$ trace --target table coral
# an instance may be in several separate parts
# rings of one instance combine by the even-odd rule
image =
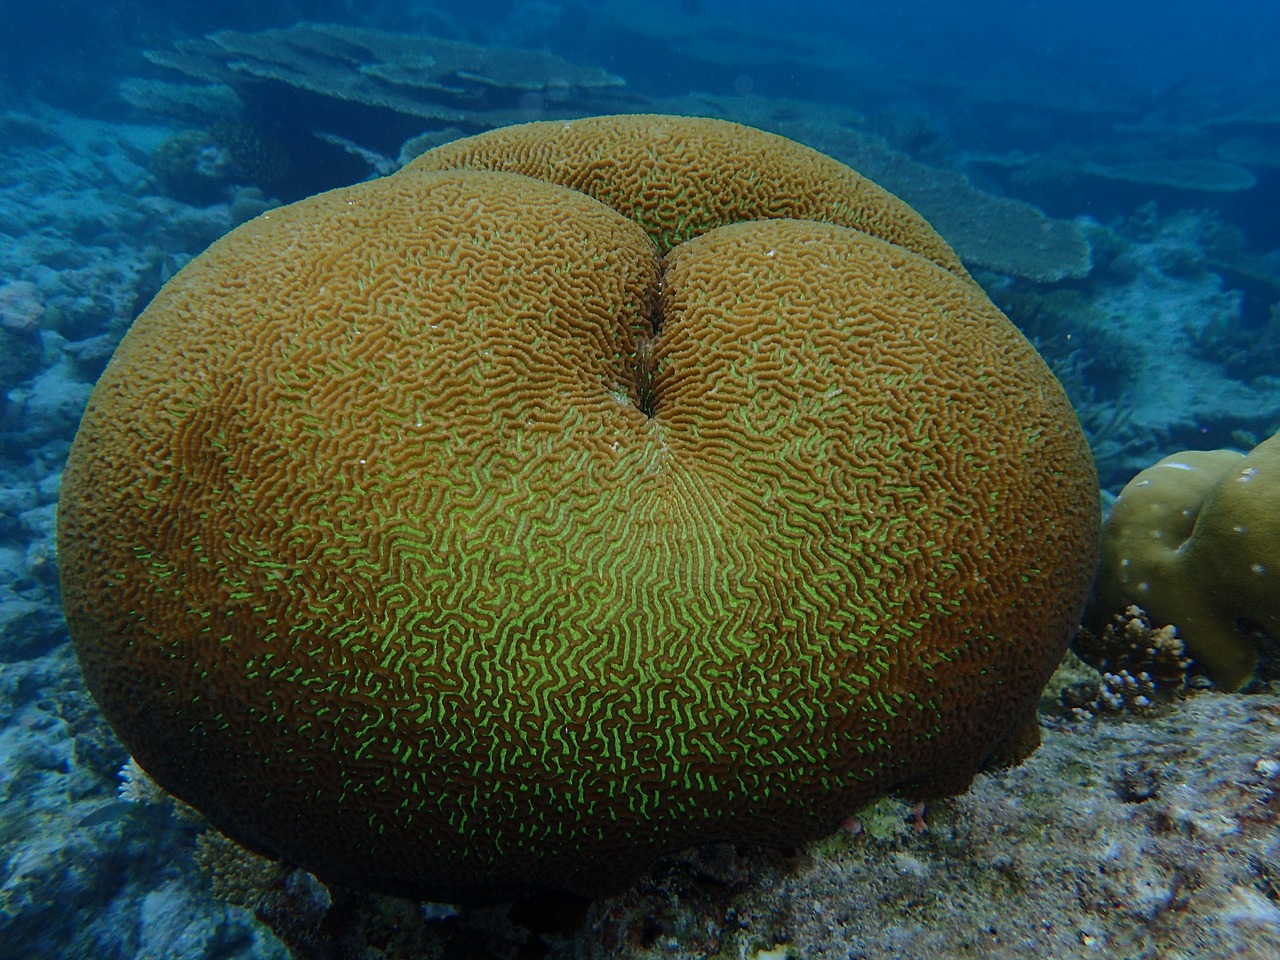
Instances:
[[[162,83],[150,78],[124,80],[120,94],[137,107],[190,122],[287,115],[288,120],[312,130],[354,137],[367,147],[394,151],[405,137],[449,124],[472,132],[536,115],[581,115],[615,104],[624,81],[604,70],[572,63],[545,51],[491,48],[453,40],[335,24],[303,22],[251,33],[221,29],[202,38],[179,39],[171,48],[146,51],[145,58],[160,68],[180,74],[199,83]]]
[[[67,619],[90,689],[143,768],[238,841],[342,884],[438,896],[509,894],[547,885],[593,895],[625,884],[659,853],[722,838],[790,846],[833,831],[858,802],[893,788],[921,797],[962,790],[983,764],[1018,758],[1034,744],[1036,698],[1074,629],[1092,571],[1098,524],[1097,478],[1078,422],[1050,371],[917,214],[853,173],[782,139],[710,120],[614,119],[615,160],[591,168],[656,211],[646,228],[583,192],[511,172],[413,168],[266,213],[215,244],[169,283],[133,326],[94,392],[64,473],[58,538]],[[711,184],[746,184],[746,202],[707,221]],[[541,150],[560,126],[534,125],[523,146]],[[830,174],[812,180],[785,174],[792,161]],[[816,218],[854,209],[853,228]],[[777,184],[802,192],[779,209]]]

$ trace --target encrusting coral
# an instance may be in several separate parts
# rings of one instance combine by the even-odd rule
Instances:
[[[1156,621],[1175,625],[1189,653],[1224,689],[1237,690],[1249,680],[1257,666],[1260,638],[1280,637],[1280,434],[1260,443],[1247,455],[1228,450],[1186,451],[1168,456],[1136,476],[1122,491],[1104,525],[1101,563],[1085,622],[1094,632],[1102,630],[1108,618],[1132,604],[1140,605]]]
[[[853,172],[785,139],[720,121],[654,117],[532,125],[459,145],[394,175],[272,210],[220,240],[172,279],[133,326],[95,390],[66,466],[58,515],[65,612],[88,685],[144,769],[236,840],[339,884],[437,897],[492,896],[551,886],[593,895],[624,885],[663,852],[720,839],[791,846],[833,831],[858,803],[893,788],[920,797],[963,790],[983,764],[1016,759],[1034,746],[1036,699],[1078,622],[1096,555],[1099,497],[1090,451],[1064,393],[1033,348],[982,294],[925,220]],[[499,170],[523,155],[540,170],[589,174],[579,190],[512,172],[431,167],[450,151]]]

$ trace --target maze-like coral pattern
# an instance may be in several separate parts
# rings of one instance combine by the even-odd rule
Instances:
[[[578,190],[612,207],[643,226],[663,254],[683,242],[718,226],[745,221],[782,218],[822,221],[847,226],[900,245],[962,276],[968,276],[951,248],[914,209],[846,165],[785,137],[724,120],[643,114],[520,124],[449,142],[424,153],[409,165],[410,170],[477,169],[518,173]]]
[[[1087,447],[1064,396],[1033,350],[970,281],[901,246],[843,226],[786,218],[727,224],[660,254],[644,228],[581,192],[511,173],[415,169],[275,210],[222,239],[171,282],[133,327],[95,392],[65,472],[59,538],[68,621],[91,689],[142,766],[235,838],[342,882],[438,896],[542,884],[595,893],[624,883],[660,852],[719,837],[791,845],[830,831],[859,801],[896,786],[927,794],[962,788],[983,761],[1016,752],[1083,600],[1096,539],[1096,492]],[[650,356],[651,411],[642,410],[637,363]]]

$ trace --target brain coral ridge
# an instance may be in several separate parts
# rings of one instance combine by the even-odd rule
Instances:
[[[922,796],[963,789],[979,766],[1028,749],[1036,697],[1076,625],[1097,548],[1097,487],[1086,443],[1061,389],[1028,343],[980,292],[925,221],[854,173],[796,144],[729,123],[679,118],[609,118],[514,128],[442,148],[396,175],[275,209],[220,240],[173,279],[132,327],[94,392],[64,473],[58,535],[67,618],[89,687],[143,768],[240,842],[345,884],[445,897],[552,886],[594,895],[626,883],[658,854],[715,838],[792,845],[829,833],[859,802],[895,787]]]

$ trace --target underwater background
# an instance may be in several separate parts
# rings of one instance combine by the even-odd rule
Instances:
[[[559,2],[41,2],[9,0],[0,8],[0,922],[0,957],[243,958],[298,956],[982,956],[1275,957],[1280,952],[1280,704],[1266,668],[1242,693],[1223,693],[1158,644],[1161,623],[1145,623],[1143,669],[1095,642],[1052,683],[1041,712],[1044,746],[1022,767],[981,776],[968,794],[921,809],[887,798],[846,830],[783,867],[761,853],[704,850],[630,892],[567,921],[422,905],[358,946],[291,937],[288,916],[324,893],[302,888],[268,909],[258,894],[267,868],[243,860],[197,818],[149,788],[86,694],[61,614],[53,526],[61,467],[90,390],[126,329],[168,278],[216,238],[271,207],[393,171],[426,148],[508,123],[632,111],[729,118],[783,134],[842,160],[915,206],[945,237],[990,297],[1035,344],[1065,386],[1089,437],[1108,502],[1138,472],[1177,450],[1251,449],[1280,430],[1280,10],[1273,3],[1188,0],[945,3]]]

